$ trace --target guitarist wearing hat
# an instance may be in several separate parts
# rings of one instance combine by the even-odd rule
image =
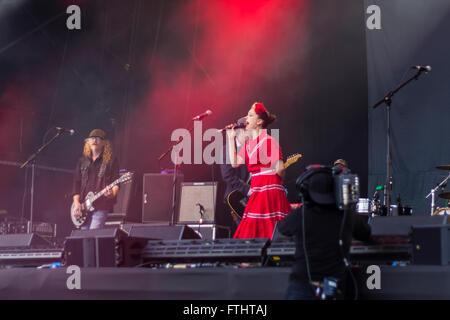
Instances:
[[[119,178],[119,166],[117,158],[113,155],[111,144],[107,137],[106,133],[100,129],[93,129],[85,140],[83,155],[78,161],[75,172],[73,186],[73,216],[77,218],[82,215],[82,203],[89,192],[97,193],[113,181]],[[102,228],[105,224],[108,212],[112,212],[116,197],[120,187],[116,185],[111,188],[107,188],[103,196],[96,201],[94,207],[94,211],[90,213],[88,218],[81,228],[84,229],[95,229]]]

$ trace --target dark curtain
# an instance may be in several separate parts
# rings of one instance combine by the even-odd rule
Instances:
[[[448,31],[450,27],[450,2],[443,0],[425,1],[415,0],[387,1],[365,1],[365,7],[375,4],[381,9],[381,29],[366,29],[367,50],[369,135],[369,194],[373,193],[377,185],[384,185],[386,180],[386,108],[384,104],[374,109],[371,107],[388,92],[416,73],[409,67],[417,65],[430,65],[433,69],[427,74],[422,74],[419,79],[406,86],[393,97],[391,108],[391,123],[392,133],[391,142],[393,189],[391,199],[395,205],[399,196],[403,205],[411,205],[414,214],[430,214],[431,198],[424,198],[450,171],[437,170],[436,166],[450,164],[450,135],[448,131],[450,116],[450,94],[448,77],[450,73]],[[442,207],[447,205],[443,199],[437,198],[437,205]]]

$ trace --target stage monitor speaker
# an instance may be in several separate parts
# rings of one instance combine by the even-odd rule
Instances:
[[[28,234],[12,234],[0,235],[0,248],[6,248],[10,247],[21,248],[28,248],[38,246],[48,246],[52,244],[38,235],[33,233]]]
[[[376,236],[381,235],[410,235],[412,231],[412,226],[429,225],[447,225],[450,221],[448,220],[446,215],[442,216],[418,215],[414,215],[412,216],[378,216],[369,219],[369,223],[371,226],[372,231],[372,235]]]
[[[279,230],[279,225],[280,221],[277,221],[274,229],[272,235],[271,241],[284,240],[290,240],[294,241],[293,238],[282,234]]]
[[[126,233],[118,228],[105,228],[103,229],[81,230],[74,230],[68,238],[66,238],[64,249],[65,255],[66,265],[76,265],[80,267],[114,267],[122,264],[123,254],[121,251],[120,244]]]
[[[450,243],[449,245],[450,237],[450,225],[439,226],[435,225],[424,225],[422,226],[414,226],[412,234],[412,263],[420,265],[448,265],[450,261]]]
[[[173,175],[167,174],[143,174],[143,187],[142,220],[143,223],[150,222],[165,222],[172,223],[173,204]],[[176,178],[176,201],[174,223],[176,222],[179,210],[180,196],[181,198],[180,186],[184,176],[180,174]]]
[[[160,225],[131,225],[127,232],[129,237],[134,238],[142,238],[150,240],[172,240],[195,239],[200,239],[199,235],[187,225],[178,226]]]
[[[279,225],[280,221],[278,221],[275,226],[272,236],[270,245],[267,249],[267,258],[266,262],[268,266],[291,266],[293,263],[296,250],[296,245],[294,237],[290,237],[282,234],[279,230]]]
[[[217,182],[195,182],[193,183],[181,183],[181,198],[180,211],[178,223],[183,224],[198,224],[201,218],[203,224],[215,224],[215,212],[217,196]]]
[[[231,232],[229,227],[222,226],[214,224],[190,224],[192,225],[187,225],[191,228],[198,234],[201,239],[206,240],[226,239],[231,237]]]

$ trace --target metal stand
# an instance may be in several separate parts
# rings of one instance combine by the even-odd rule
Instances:
[[[384,195],[383,203],[387,209],[387,215],[391,214],[390,208],[391,204],[392,181],[391,168],[392,163],[390,143],[391,131],[390,115],[391,107],[391,100],[388,101],[386,101],[386,116],[387,130],[386,137],[387,135],[386,146],[386,179],[384,189]]]
[[[32,162],[32,166],[31,164],[32,170],[31,185],[30,194],[30,219],[27,225],[27,233],[32,233],[33,216],[34,212],[34,193],[35,171],[35,158],[49,145],[60,136],[63,132],[64,131],[58,131],[55,136],[46,143],[40,147],[39,147],[37,151],[32,154],[20,167],[21,169],[25,167],[31,162]]]
[[[176,199],[177,193],[176,186],[178,166],[177,164],[178,160],[178,153],[174,164],[173,177],[173,182],[172,203],[172,207],[171,220],[170,224],[171,226],[175,225],[176,205]],[[158,159],[159,162],[165,157],[172,151],[174,147],[183,141],[183,137],[180,137],[177,141],[170,146],[168,150],[159,156]],[[190,134],[192,129],[192,127],[188,130]]]
[[[173,176],[173,184],[172,203],[172,207],[171,224],[172,226],[175,225],[176,206],[177,194],[177,189],[176,185],[177,179],[177,173],[178,163],[177,165],[178,159],[178,154],[174,165]]]
[[[436,207],[435,202],[435,197],[436,191],[444,185],[446,184],[446,183],[450,178],[450,173],[444,180],[433,189],[430,192],[425,198],[429,198],[431,194],[431,213],[429,214],[433,215],[435,211]]]
[[[387,211],[387,216],[391,215],[390,209],[391,205],[391,195],[393,182],[391,172],[391,163],[392,161],[390,143],[391,136],[391,132],[390,113],[391,109],[392,97],[402,88],[408,84],[413,80],[417,80],[420,75],[427,70],[419,69],[415,75],[406,81],[401,84],[394,90],[389,92],[380,100],[373,106],[374,109],[383,103],[386,105],[386,120],[387,124],[386,137],[386,177],[384,189],[384,199],[383,201]]]
[[[178,154],[176,160],[174,164],[173,177],[173,184],[172,189],[173,187],[172,196],[172,210],[170,224],[171,226],[175,225],[174,218],[175,220],[176,208],[176,188],[177,170]],[[158,157],[158,161],[160,162],[164,157],[172,151],[175,146],[176,145],[182,141],[183,139],[181,136],[180,139],[172,145],[171,145],[169,149]]]

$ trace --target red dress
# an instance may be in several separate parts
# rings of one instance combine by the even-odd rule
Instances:
[[[270,170],[271,164],[275,164],[278,160],[282,160],[282,154],[278,142],[264,131],[257,138],[249,140],[239,152],[239,156],[244,159],[249,172],[253,175],[263,173],[252,177],[251,184],[251,195],[246,207],[243,217],[234,235],[234,238],[271,238],[276,222],[283,219],[292,209],[290,204],[285,194],[284,187],[281,179],[276,172],[264,173],[264,171]]]

